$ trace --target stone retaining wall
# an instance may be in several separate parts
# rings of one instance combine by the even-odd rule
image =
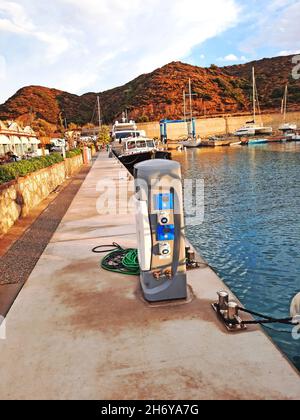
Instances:
[[[196,132],[203,138],[213,135],[222,135],[226,133],[226,131],[233,133],[244,125],[247,121],[251,121],[254,117],[251,115],[244,115],[242,116],[228,116],[212,118],[202,118],[196,120]],[[168,137],[171,139],[176,139],[187,134],[187,129],[186,124],[182,123],[177,124],[172,124],[168,125]],[[147,136],[151,137],[160,137],[160,126],[159,122],[146,123],[138,124],[138,129],[146,131]],[[262,118],[265,125],[271,125],[276,131],[283,122],[283,115],[276,113],[274,114],[264,114]],[[298,127],[300,127],[300,112],[290,112],[287,117],[287,121],[297,123]],[[259,117],[256,122],[260,122]]]
[[[27,216],[31,210],[41,203],[45,199],[59,186],[68,178],[75,174],[83,164],[82,156],[76,156],[76,157],[68,159],[60,163],[33,173],[26,176],[2,185],[0,185],[0,237],[9,231],[9,230],[19,218]]]

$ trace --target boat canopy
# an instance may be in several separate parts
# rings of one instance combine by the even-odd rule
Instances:
[[[114,125],[113,130],[114,132],[121,131],[133,130],[133,131],[137,130],[137,126],[135,122],[134,121],[124,122],[126,123],[121,123],[117,121],[116,122]]]

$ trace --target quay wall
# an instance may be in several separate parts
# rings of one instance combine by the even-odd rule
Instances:
[[[54,165],[5,184],[0,185],[0,237],[7,233],[19,218],[25,217],[37,206],[68,178],[77,173],[83,164],[83,160],[82,155],[67,159],[63,162]]]
[[[233,133],[246,123],[247,121],[251,121],[253,117],[250,115],[236,116],[224,116],[205,118],[200,118],[196,120],[196,127],[197,133],[203,138],[213,135],[219,135],[226,134],[226,132]],[[263,114],[262,118],[265,125],[271,125],[275,131],[276,131],[283,122],[282,114],[278,113]],[[159,122],[152,122],[148,123],[142,123],[138,124],[138,129],[146,131],[147,136],[152,137],[160,137],[160,127]],[[168,137],[171,139],[177,139],[186,134],[186,126],[183,122],[179,124],[170,124],[168,127]],[[290,112],[287,117],[287,121],[297,123],[298,127],[300,127],[300,112]]]

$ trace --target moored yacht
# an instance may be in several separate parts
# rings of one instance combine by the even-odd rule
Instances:
[[[184,148],[196,148],[201,147],[202,143],[202,140],[200,136],[196,136],[196,129],[195,120],[193,116],[193,104],[192,99],[194,94],[192,92],[192,85],[190,77],[189,79],[189,92],[186,96],[186,92],[184,89],[183,93],[183,97],[184,119],[185,124],[186,122],[187,128],[187,138],[186,136],[182,142],[181,140],[181,146]],[[189,117],[187,116],[186,97],[190,98],[189,99],[190,111],[190,115]]]
[[[253,86],[253,121],[246,123],[245,125],[235,132],[235,136],[241,137],[246,136],[267,135],[271,135],[273,132],[273,128],[269,126],[264,126],[261,115],[261,111],[260,107],[255,75],[255,71],[254,66],[252,70]],[[257,110],[260,117],[261,122],[259,123],[256,122]]]
[[[171,154],[164,150],[160,150],[154,140],[146,137],[144,130],[138,130],[135,121],[126,122],[124,119],[122,123],[116,122],[113,127],[112,136],[112,143],[111,148],[113,153],[123,164],[129,171],[133,175],[134,165],[141,162],[152,159],[171,159]]]
[[[197,148],[201,147],[202,143],[202,140],[199,136],[198,138],[189,138],[186,140],[181,142],[181,145],[186,148]]]
[[[285,132],[283,133],[287,132],[291,132],[291,131],[293,132],[297,130],[297,125],[293,123],[286,123],[282,124],[279,128],[279,130]]]
[[[290,122],[286,122],[287,117],[287,113],[288,93],[288,85],[286,85],[284,95],[282,102],[282,107],[281,112],[283,115],[283,124],[279,126],[279,130],[283,132],[285,134],[289,136],[289,135],[293,135],[294,133],[297,129],[297,124]]]
[[[113,125],[111,137],[113,142],[118,142],[121,144],[123,140],[128,138],[131,137],[144,137],[146,136],[145,131],[141,130],[138,130],[137,126],[135,122],[135,121],[130,120],[129,122],[123,115],[122,122],[116,121],[114,125]]]
[[[248,136],[265,135],[271,135],[273,132],[273,128],[271,127],[266,126],[253,123],[247,123],[246,125],[242,127],[234,133],[235,136],[240,137]]]
[[[235,132],[235,136],[239,137],[250,136],[254,136],[256,134],[255,127],[251,126],[253,125],[246,124],[246,125],[242,127],[238,130]]]
[[[292,141],[300,141],[300,132],[295,132],[292,136],[292,138],[291,136]]]

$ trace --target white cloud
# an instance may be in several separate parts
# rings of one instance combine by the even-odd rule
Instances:
[[[287,50],[281,51],[276,55],[280,56],[284,56],[295,55],[300,54],[300,49],[296,50]]]
[[[299,37],[300,7],[300,0],[277,0],[269,3],[267,9],[264,14],[257,15],[257,27],[249,39],[243,41],[243,46],[241,45],[245,51],[252,51],[262,47],[267,48],[281,48],[283,53],[285,52],[297,50],[300,42]]]
[[[34,24],[28,14],[28,10],[20,4],[13,2],[4,0],[0,0],[0,32],[11,32],[20,36],[25,36],[35,38],[40,41],[41,41],[47,45],[47,51],[44,57],[52,63],[63,53],[68,49],[69,45],[67,38],[63,35],[61,30],[53,32],[46,32],[40,28],[38,24]]]
[[[38,0],[20,0],[16,3],[4,0],[0,0],[0,28],[12,45],[17,44],[18,37],[28,40],[29,63],[23,63],[19,84],[42,84],[70,90],[76,93],[81,93],[83,89],[102,90],[124,83],[142,73],[148,72],[171,61],[184,59],[189,56],[193,48],[237,24],[240,10],[237,0],[212,0],[208,1],[190,0],[135,0],[53,0],[49,3]],[[12,86],[16,80],[11,80]]]
[[[85,28],[89,27],[89,31],[95,34],[94,38],[96,46],[106,53],[111,50],[115,52],[116,58],[115,64],[118,66],[134,61],[132,68],[131,75],[149,71],[170,61],[183,58],[189,54],[193,47],[218,34],[237,22],[239,8],[234,0],[213,0],[209,3],[196,0],[188,0],[184,2],[171,0],[134,0],[127,2],[116,0],[88,0],[84,2],[80,0],[64,0],[65,3],[80,11],[81,22]],[[124,46],[127,50],[127,58],[124,52]],[[116,61],[118,56],[121,62]]]
[[[69,49],[70,45],[70,44],[67,38],[61,34],[49,34],[42,32],[37,31],[39,32],[35,32],[35,37],[39,40],[47,44],[47,47],[46,58],[49,64],[55,63],[59,57]]]
[[[225,58],[224,56],[224,61],[237,61],[238,59],[238,57],[237,56],[233,54],[231,54],[227,55]]]
[[[223,62],[243,62],[247,61],[247,58],[244,56],[238,57],[237,55],[233,54],[229,54],[224,57],[220,57],[218,60],[218,61]]]
[[[272,12],[274,12],[282,9],[295,3],[295,0],[272,0],[271,3],[268,4],[268,10]]]
[[[5,16],[0,19],[0,30],[6,30],[18,33],[30,33],[34,28],[33,24],[30,22],[24,9],[20,4],[14,2],[3,0],[1,0],[0,5],[0,13]]]

